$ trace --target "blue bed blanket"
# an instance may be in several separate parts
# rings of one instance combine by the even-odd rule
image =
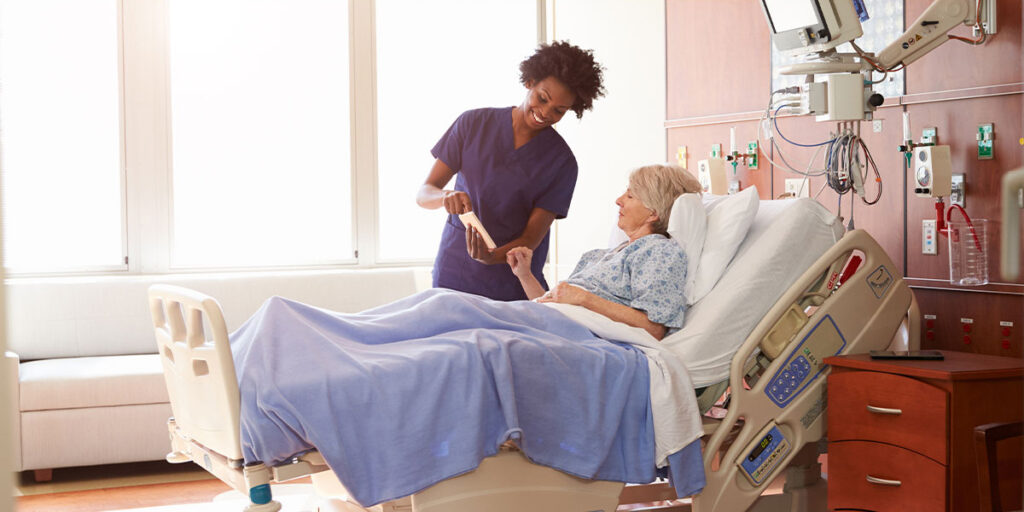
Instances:
[[[364,507],[408,495],[440,481],[475,469],[483,458],[495,454],[502,443],[513,438],[530,460],[584,478],[644,483],[655,478],[654,435],[648,386],[648,363],[643,353],[632,346],[605,341],[554,309],[528,301],[499,302],[464,293],[434,289],[358,314],[339,314],[274,296],[230,337],[241,396],[241,433],[245,462],[261,461],[273,466],[314,448],[320,452],[343,484]],[[704,485],[699,446],[692,446],[669,458],[680,496],[691,494]]]

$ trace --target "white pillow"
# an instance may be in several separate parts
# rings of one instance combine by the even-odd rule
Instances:
[[[716,200],[712,207],[707,207],[707,230],[694,285],[691,292],[687,293],[689,304],[696,303],[713,288],[731,261],[752,223],[760,203],[756,188],[752,186],[736,194]]]
[[[716,195],[708,193],[704,193],[701,198],[707,214],[710,214],[719,203],[724,200],[730,197],[730,195]]]
[[[695,289],[699,265],[707,231],[707,215],[699,193],[686,193],[676,199],[671,210],[667,231],[680,246],[687,257],[687,266],[686,279],[684,287],[687,304],[691,304],[696,301],[691,299]]]
[[[617,226],[618,218],[618,210],[616,209],[611,225],[611,231],[609,235],[608,246],[609,249],[617,247],[624,242],[627,242],[629,239],[628,235],[621,229]]]

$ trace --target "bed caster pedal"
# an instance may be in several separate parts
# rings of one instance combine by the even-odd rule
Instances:
[[[166,461],[172,464],[177,464],[189,462],[192,460],[187,454],[180,452],[176,451],[172,451],[165,456]]]

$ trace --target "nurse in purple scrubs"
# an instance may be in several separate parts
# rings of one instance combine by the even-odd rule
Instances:
[[[527,299],[518,279],[506,264],[506,254],[511,248],[524,246],[533,250],[532,273],[546,290],[548,286],[541,272],[548,252],[550,226],[555,219],[565,218],[568,212],[578,172],[576,160],[569,146],[552,127],[571,109],[579,119],[597,97],[603,96],[602,69],[589,50],[583,50],[566,42],[541,45],[535,53],[520,64],[520,80],[528,92],[519,106],[470,110],[460,115],[432,149],[435,162],[417,197],[418,205],[430,209],[444,207],[449,214],[433,269],[433,285],[481,295],[498,300]],[[490,251],[474,228],[466,229],[457,216],[468,211],[474,211],[498,247]],[[445,189],[453,177],[457,178],[453,189]]]

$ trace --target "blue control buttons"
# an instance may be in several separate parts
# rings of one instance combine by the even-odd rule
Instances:
[[[811,365],[803,355],[799,355],[794,359],[780,372],[776,376],[770,384],[767,391],[770,397],[777,403],[786,402],[799,387],[810,373]]]

